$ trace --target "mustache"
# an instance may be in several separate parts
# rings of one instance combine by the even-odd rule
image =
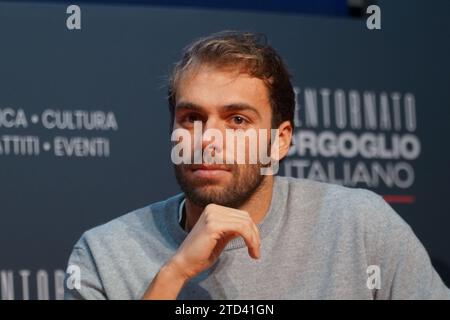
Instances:
[[[190,170],[194,171],[197,170],[219,170],[232,171],[235,166],[236,165],[216,164],[212,164],[204,163],[202,164],[183,164],[182,166],[187,169]]]

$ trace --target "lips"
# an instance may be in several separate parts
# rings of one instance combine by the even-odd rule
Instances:
[[[194,176],[198,178],[206,178],[210,179],[215,178],[219,178],[224,176],[230,174],[230,169],[225,166],[221,165],[207,165],[201,164],[203,165],[194,165],[190,168]]]
[[[200,164],[202,165],[192,165],[191,168],[192,171],[203,170],[215,170],[230,171],[230,169],[223,165],[217,165],[213,164],[209,165],[205,164]]]

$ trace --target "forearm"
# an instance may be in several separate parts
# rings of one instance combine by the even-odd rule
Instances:
[[[143,300],[175,300],[181,290],[188,280],[187,278],[183,276],[178,272],[173,264],[167,263],[161,268],[152,281],[142,299]]]

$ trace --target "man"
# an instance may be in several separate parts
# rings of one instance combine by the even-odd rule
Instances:
[[[259,162],[245,164],[209,162],[175,164],[175,175],[183,193],[133,212],[86,232],[75,246],[69,261],[66,294],[67,299],[413,299],[450,298],[450,293],[432,266],[425,250],[406,223],[377,195],[369,191],[304,180],[261,174],[261,169],[267,166]],[[197,150],[210,150],[214,156],[236,153],[229,139],[222,144],[205,134],[210,128],[223,133],[229,129],[247,131],[277,129],[275,139],[270,138],[268,153],[278,161],[286,155],[291,144],[295,100],[289,74],[279,55],[260,35],[238,32],[222,32],[199,40],[187,47],[181,60],[175,67],[170,81],[168,98],[174,130],[192,133],[199,123],[202,131],[200,143],[188,142],[193,148],[183,154],[189,156]],[[250,152],[247,144],[246,155]]]

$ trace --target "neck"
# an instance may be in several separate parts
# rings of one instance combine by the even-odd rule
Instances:
[[[235,209],[242,210],[248,212],[255,224],[259,224],[264,218],[269,210],[272,198],[272,194],[274,177],[272,176],[265,176],[261,184],[254,194],[241,206]],[[188,198],[186,198],[185,206],[186,214],[185,230],[189,231],[193,228],[203,211],[204,207],[196,205]]]

